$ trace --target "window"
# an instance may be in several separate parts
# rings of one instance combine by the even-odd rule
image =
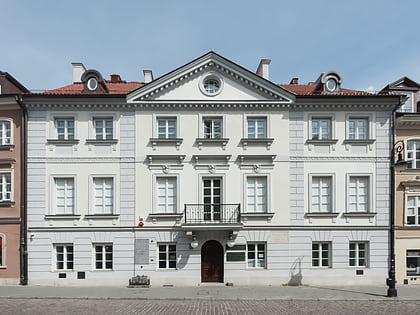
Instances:
[[[247,137],[250,139],[262,139],[267,138],[267,120],[265,117],[257,118],[249,117],[247,120],[247,129],[248,127],[247,133]]]
[[[370,207],[369,196],[370,192],[369,191],[369,185],[370,181],[368,176],[349,176],[348,205],[348,212],[368,212]]]
[[[158,213],[177,213],[177,178],[173,177],[157,177],[157,209]]]
[[[331,244],[328,242],[313,242],[312,245],[312,266],[315,267],[327,267],[327,268],[331,267],[331,258],[330,260],[331,252]]]
[[[366,140],[370,137],[369,136],[368,132],[369,122],[367,118],[350,118],[348,122],[348,139],[351,140]]]
[[[332,212],[332,176],[313,176],[311,182],[311,212]]]
[[[160,118],[157,120],[158,124],[158,138],[161,139],[176,139],[177,137],[177,122],[176,118]]]
[[[1,234],[0,235],[0,266],[5,266],[5,236]]]
[[[406,225],[420,225],[420,196],[409,196],[407,197],[406,216]]]
[[[159,244],[158,246],[159,254],[158,261],[159,265],[159,269],[176,269],[176,245],[174,244]]]
[[[93,178],[94,192],[94,214],[112,214],[114,206],[114,195],[113,178]]]
[[[208,94],[215,94],[219,91],[221,83],[215,78],[209,78],[204,81],[203,86],[205,90]]]
[[[331,118],[312,118],[311,123],[311,139],[314,140],[325,140],[332,139],[332,133]]]
[[[413,250],[407,250],[406,253],[406,272],[407,276],[419,276],[420,274],[420,249],[417,249]]]
[[[0,121],[0,145],[7,145],[12,144],[11,129],[11,123],[12,122],[8,121],[3,120],[5,121]]]
[[[267,212],[267,177],[255,177],[251,176],[247,178],[247,212]]]
[[[407,144],[407,167],[410,168],[420,168],[420,141],[408,141]]]
[[[113,245],[111,244],[96,244],[94,245],[95,255],[95,269],[98,270],[112,270],[113,266]]]
[[[74,214],[74,178],[54,178],[55,188],[55,210],[56,214]]]
[[[248,243],[247,246],[247,260],[248,268],[266,268],[266,256],[265,243]]]
[[[398,110],[398,112],[414,112],[413,107],[413,93],[407,92],[401,92],[397,94],[401,94],[404,95],[408,98],[407,99],[404,103]]]
[[[3,173],[1,174],[0,175],[0,201],[11,201],[12,199],[12,190],[11,173]]]
[[[113,119],[111,118],[94,118],[93,122],[94,122],[95,135],[95,139],[98,140],[109,140],[113,139]]]
[[[205,74],[200,78],[199,82],[199,86],[200,90],[204,95],[211,96],[215,96],[217,95],[222,91],[223,87],[223,80],[221,76],[218,73],[214,72],[209,72]]]
[[[354,267],[367,267],[368,249],[368,243],[366,242],[350,242],[349,245],[349,266]]]
[[[73,245],[69,244],[57,244],[53,247],[55,247],[56,266],[56,270],[73,270],[74,262],[74,256]]]
[[[74,118],[56,118],[55,123],[56,124],[57,138],[59,140],[74,140],[75,138],[75,125]]]
[[[204,138],[209,139],[221,139],[222,137],[222,119],[218,118],[204,118],[203,121],[203,129],[204,127],[203,134]]]
[[[87,85],[88,89],[92,91],[96,89],[98,85],[98,80],[97,82],[96,78],[90,78],[87,83]]]

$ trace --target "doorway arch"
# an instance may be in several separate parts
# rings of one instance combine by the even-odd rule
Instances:
[[[223,246],[217,241],[213,240],[209,240],[202,245],[201,252],[201,282],[215,282],[224,283],[224,253]]]

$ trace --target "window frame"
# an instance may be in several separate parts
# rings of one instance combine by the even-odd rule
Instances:
[[[0,193],[0,203],[3,202],[13,202],[14,200],[14,171],[12,170],[4,170],[0,171],[0,188],[1,186]],[[10,183],[9,183],[4,184],[3,179],[7,176],[11,177],[10,178]],[[3,187],[6,186],[6,188],[8,184],[10,184],[10,191],[3,191]],[[10,199],[4,198],[3,199],[4,194],[8,194],[9,192],[10,196]]]
[[[162,243],[157,243],[157,270],[177,270],[178,265],[177,248],[176,243],[170,242],[160,242]],[[164,251],[165,256],[165,260],[160,259],[160,257],[161,251],[160,246],[165,246],[165,253]],[[170,258],[170,254],[172,253],[175,252],[175,260],[171,259]],[[160,263],[161,261],[165,261],[165,267],[160,267]],[[175,267],[170,267],[170,263],[174,261],[175,261]],[[175,246],[175,251],[171,251],[169,247],[170,246]]]
[[[406,248],[406,252],[405,267],[405,275],[408,277],[416,277],[420,276],[420,249]],[[414,257],[417,258],[418,262],[417,263],[415,274],[409,274],[408,266],[408,262],[407,260],[409,257],[414,258]],[[409,256],[408,253],[409,252],[417,252],[419,253],[417,256],[413,255]]]
[[[102,116],[93,116],[92,119],[93,136],[92,139],[99,141],[115,140],[115,121],[114,117],[110,116],[104,116],[100,115]],[[111,121],[112,130],[111,131],[111,138],[107,138],[107,134],[106,129],[107,129],[106,124],[107,121]],[[102,133],[100,134],[97,133],[97,129],[96,124],[97,121],[101,121],[106,123],[105,124],[101,129],[102,129]],[[98,138],[98,135],[101,135],[101,138]]]
[[[76,215],[77,211],[75,210],[77,209],[76,198],[77,194],[76,175],[72,175],[71,174],[67,175],[52,175],[51,178],[51,182],[50,187],[52,187],[52,189],[50,189],[51,193],[51,209],[50,213],[56,215]],[[67,213],[66,211],[63,213],[58,213],[57,210],[57,188],[56,181],[57,179],[61,179],[66,180],[72,179],[73,181],[73,208],[72,213]]]
[[[335,174],[327,173],[311,173],[310,175],[309,173],[308,188],[308,201],[309,213],[324,214],[330,214],[335,213],[336,206],[335,201],[336,203],[335,196],[335,191],[336,183]],[[318,211],[320,210],[315,211],[313,205],[312,198],[313,200],[312,190],[312,186],[314,177],[315,178],[330,178],[331,186],[329,187],[330,201],[330,210],[328,211]],[[319,187],[318,190],[320,189]]]
[[[14,145],[14,122],[12,118],[4,117],[0,117],[0,127],[2,136],[0,138],[0,146],[9,146]],[[5,131],[3,127],[5,126],[5,123],[8,123],[10,128],[10,132],[9,143],[5,143],[5,141],[4,140],[8,138],[3,137]]]
[[[332,268],[332,252],[333,254],[332,247],[332,242],[330,241],[313,241],[311,244],[311,266],[312,268],[316,268],[323,269]],[[328,247],[327,251],[328,255],[327,260],[328,258],[328,264],[327,266],[323,265],[323,259],[322,254],[324,250],[323,251],[322,245],[327,245]],[[315,251],[318,253],[318,257],[314,257],[314,245],[318,245],[319,248]],[[315,258],[318,262],[318,265],[314,265],[314,262]]]
[[[180,128],[179,119],[180,119],[179,114],[168,114],[170,113],[163,115],[154,115],[154,127],[153,134],[154,138],[161,140],[172,140],[179,139],[180,132]],[[160,133],[159,132],[159,122],[160,120],[164,120],[166,121],[171,120],[175,120],[175,129],[176,127],[175,133],[175,137],[172,138],[168,137],[168,128],[166,125],[165,137],[159,137]]]
[[[93,243],[92,245],[93,255],[93,263],[92,261],[94,271],[113,271],[114,265],[114,247],[112,242],[108,242],[106,243]],[[102,268],[97,268],[97,262],[98,264],[97,255],[96,247],[98,246],[102,247],[101,256],[102,256],[100,261],[101,261]],[[105,251],[107,246],[111,246],[111,267],[107,268],[106,264],[108,260],[106,258],[106,254],[110,252]]]
[[[117,215],[118,213],[117,204],[118,206],[118,199],[117,201],[118,193],[117,195],[118,188],[116,179],[116,175],[106,174],[95,174],[90,176],[89,183],[90,181],[89,190],[90,188],[89,195],[90,200],[89,205],[90,203],[89,215],[100,216]],[[112,198],[112,209],[111,213],[104,213],[106,212],[98,213],[96,212],[96,208],[95,201],[96,197],[95,190],[95,179],[112,179],[113,186],[112,189],[113,193]]]
[[[310,122],[308,130],[309,130],[309,138],[307,139],[318,141],[327,141],[332,140],[334,139],[333,122],[333,117],[328,115],[317,116],[313,115],[310,118],[309,122]],[[314,121],[328,121],[328,137],[326,138],[322,138],[322,127],[318,127],[318,134],[321,130],[321,139],[320,137],[314,138],[313,129],[313,125]]]
[[[349,250],[348,255],[349,253],[349,259],[348,264],[349,268],[369,268],[369,242],[367,241],[349,241]],[[365,256],[366,257],[360,258],[360,255],[359,257],[361,251],[360,249],[360,245],[362,245],[365,247],[363,251]],[[355,252],[355,257],[351,257],[351,252]],[[360,259],[364,259],[364,264],[360,264]],[[351,266],[351,260],[355,260],[355,264]],[[353,250],[351,249],[351,245],[355,245],[355,249]]]
[[[53,260],[53,271],[57,271],[61,272],[66,271],[74,271],[74,244],[72,243],[54,243],[53,246],[53,253],[54,251]],[[60,246],[64,247],[63,248],[63,268],[58,268],[58,256],[57,247],[59,247]],[[68,251],[68,247],[72,247],[72,258],[70,262],[68,258],[68,254],[69,255]],[[72,265],[72,268],[67,268],[69,267],[69,263],[73,264]]]
[[[372,188],[373,182],[373,174],[367,173],[349,173],[347,174],[346,175],[346,184],[347,188],[346,195],[346,212],[349,213],[371,213],[374,208],[373,205],[373,186]],[[367,210],[361,211],[363,210],[350,210],[350,191],[351,187],[350,186],[352,177],[353,178],[366,178],[367,180],[368,187],[367,188]],[[356,198],[358,199],[359,195],[358,193]]]
[[[7,244],[6,235],[2,233],[0,233],[0,269],[4,269],[7,268],[6,259],[6,248]]]
[[[404,225],[407,226],[411,226],[415,227],[416,226],[420,226],[420,195],[412,193],[413,194],[407,194],[406,193],[404,203],[405,201],[404,212]],[[409,203],[408,199],[410,198],[414,198],[419,202],[414,205],[415,214],[414,212],[414,224],[409,224],[408,221],[408,211]]]
[[[271,202],[270,198],[271,196],[270,191],[271,187],[270,182],[270,174],[263,173],[253,174],[249,174],[244,174],[243,185],[244,192],[243,195],[243,204],[245,208],[244,214],[245,213],[255,213],[266,214],[270,212],[269,210],[271,206]],[[260,211],[256,212],[254,211],[250,211],[250,209],[248,206],[248,179],[250,179],[251,178],[264,178],[265,180],[265,211]]]
[[[372,119],[371,115],[355,114],[350,114],[352,115],[347,115],[346,120],[346,140],[355,141],[363,141],[370,140],[372,137],[372,126],[371,128],[372,123]],[[356,123],[354,139],[350,137],[350,125],[351,121],[359,121],[363,120],[366,122],[365,131],[365,137],[360,139],[359,134],[359,129]]]
[[[267,269],[267,242],[256,242],[252,241],[254,242],[247,242],[246,247],[246,265],[247,269],[254,269],[252,270],[259,269]],[[261,245],[264,246],[263,254],[264,254],[263,260],[264,264],[264,266],[258,266],[259,264],[259,255],[261,251],[257,248]],[[249,257],[250,252],[254,254],[254,258],[249,259]],[[254,251],[250,251],[249,247],[251,245],[255,246],[254,247]],[[253,266],[250,266],[250,260],[254,262]]]
[[[76,123],[76,118],[73,116],[54,116],[54,121],[53,121],[55,129],[55,136],[54,138],[59,141],[73,141],[77,140]],[[58,126],[58,121],[62,121],[61,120],[65,122],[63,139],[60,139],[59,127]],[[68,125],[68,121],[73,121],[73,128],[74,130],[72,139],[69,138]]]
[[[245,114],[244,117],[244,129],[243,133],[244,135],[244,139],[250,140],[254,140],[269,139],[270,135],[269,130],[270,130],[269,115],[253,114]],[[252,120],[264,120],[265,124],[264,129],[264,137],[258,137],[258,129],[257,127],[255,133],[256,137],[251,138],[249,132],[249,120]]]
[[[179,175],[177,174],[153,174],[153,180],[152,184],[153,192],[153,205],[152,210],[153,208],[152,214],[175,214],[179,213],[179,208],[180,202],[179,204],[180,195],[179,191],[180,187],[179,180]],[[158,180],[161,178],[169,179],[174,179],[176,185],[175,189],[176,197],[175,196],[176,203],[175,207],[174,212],[160,212],[158,211],[159,201],[158,184]]]
[[[418,150],[420,154],[420,139],[418,138],[414,138],[412,139],[407,139],[405,143],[405,155],[407,163],[407,169],[420,169],[420,158],[418,161],[416,158],[416,151]],[[416,150],[411,150],[409,149],[409,145],[410,143],[414,143],[418,145],[418,149],[417,147]],[[415,165],[415,167],[410,167],[410,163],[414,163]],[[408,157],[410,153],[412,154],[413,158],[409,159],[411,158]]]
[[[199,138],[206,140],[220,140],[225,138],[225,127],[226,129],[225,119],[224,115],[214,115],[200,114],[199,117]],[[214,132],[212,132],[212,136],[208,138],[206,137],[205,128],[205,121],[207,120],[211,120],[212,122],[212,127],[213,125],[215,120],[219,120],[221,121],[220,128],[221,128],[220,135],[219,137],[214,137]]]

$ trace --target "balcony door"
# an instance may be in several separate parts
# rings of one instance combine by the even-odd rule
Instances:
[[[204,215],[204,221],[215,221],[217,222],[221,220],[222,194],[222,182],[221,178],[203,178],[203,193]]]

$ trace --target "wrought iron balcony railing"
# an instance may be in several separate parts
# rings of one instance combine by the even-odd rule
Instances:
[[[237,224],[241,223],[240,204],[185,204],[184,217],[185,223],[186,225],[193,224]]]

